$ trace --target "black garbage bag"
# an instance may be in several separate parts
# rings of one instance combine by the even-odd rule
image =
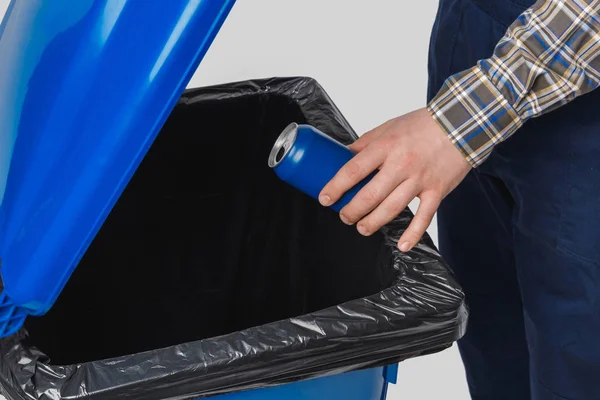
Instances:
[[[190,399],[264,387],[331,374],[384,365],[447,348],[464,333],[467,315],[464,295],[428,237],[407,255],[397,251],[396,242],[413,215],[407,210],[375,236],[364,238],[339,221],[338,215],[278,179],[266,163],[275,138],[289,122],[308,123],[348,144],[357,136],[320,86],[308,77],[244,82],[186,91],[52,309],[45,317],[29,318],[24,329],[0,342],[0,393],[8,399],[118,398],[137,399]]]

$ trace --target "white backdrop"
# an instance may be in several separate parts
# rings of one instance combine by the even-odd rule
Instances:
[[[406,1],[388,0],[355,1],[342,0],[238,0],[206,57],[188,86],[193,87],[264,77],[301,75],[316,78],[326,90],[357,132],[361,133],[389,119],[425,105],[427,54],[429,35],[437,7],[437,0]],[[400,365],[398,384],[390,389],[389,400],[463,400],[468,398],[463,369],[455,347],[442,353],[407,361]],[[4,14],[10,0],[0,0],[0,19]],[[435,224],[428,231],[437,242]]]

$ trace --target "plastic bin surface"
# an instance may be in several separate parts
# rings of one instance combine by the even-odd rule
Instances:
[[[329,400],[333,399],[354,400],[385,400],[387,395],[388,383],[395,383],[395,375],[397,371],[397,365],[388,367],[376,368],[298,382],[285,385],[214,397],[210,398],[216,400]]]
[[[122,0],[13,0],[0,27],[0,203],[0,253],[3,290],[0,294],[0,337],[10,335],[19,329],[26,315],[43,315],[52,305],[166,119],[234,4],[234,0],[182,0],[156,1]]]

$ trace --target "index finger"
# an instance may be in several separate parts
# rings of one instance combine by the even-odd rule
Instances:
[[[334,177],[322,190],[319,196],[319,200],[322,205],[327,206],[335,203],[349,190],[365,178],[375,170],[382,165],[385,159],[385,152],[381,150],[378,146],[370,145],[356,155],[340,169]]]

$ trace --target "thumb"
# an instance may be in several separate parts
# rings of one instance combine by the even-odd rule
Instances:
[[[393,121],[391,120],[365,133],[358,139],[355,142],[348,146],[350,150],[352,150],[355,154],[361,151],[377,138],[385,131],[386,131]]]

